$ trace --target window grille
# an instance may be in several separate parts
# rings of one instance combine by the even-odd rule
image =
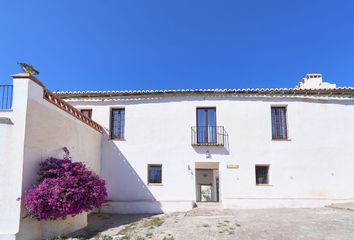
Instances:
[[[162,183],[162,165],[148,165],[148,183]]]
[[[111,118],[110,131],[110,135],[111,139],[124,139],[125,135],[125,110],[123,109],[112,109],[111,112]]]
[[[265,184],[269,184],[269,166],[265,166],[261,165],[263,166],[257,166],[255,167],[256,183],[258,185]]]
[[[272,139],[286,139],[288,138],[287,129],[287,120],[286,107],[273,107],[271,108],[272,122]]]
[[[7,110],[12,108],[13,92],[13,86],[11,85],[0,85],[0,110]]]

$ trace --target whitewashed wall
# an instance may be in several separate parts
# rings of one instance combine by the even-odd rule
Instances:
[[[69,101],[78,108],[93,108],[92,118],[106,128],[106,134],[103,140],[102,157],[102,176],[107,180],[111,208],[106,208],[105,211],[124,211],[124,208],[135,201],[158,201],[162,207],[164,203],[190,202],[196,200],[194,167],[196,162],[220,162],[220,199],[225,207],[244,208],[319,206],[335,201],[354,200],[354,190],[351,186],[352,172],[354,168],[354,150],[352,140],[354,133],[354,101],[350,99],[320,99],[300,97],[239,97],[235,96],[215,97],[210,96],[200,97],[159,97],[147,99],[87,100],[75,100]],[[196,107],[216,107],[218,125],[224,126],[230,138],[226,147],[191,147],[191,127],[196,125]],[[273,141],[271,137],[271,108],[274,105],[288,106],[289,141]],[[110,108],[124,107],[126,111],[126,141],[113,141],[108,139]],[[162,186],[147,186],[147,164],[163,164]],[[255,164],[270,164],[270,186],[255,186]],[[239,169],[228,169],[227,164],[239,165]],[[206,158],[206,150],[210,152],[212,158]]]
[[[7,111],[3,111],[0,113],[1,117],[10,119],[10,122],[0,124],[0,187],[0,205],[1,209],[0,220],[0,240],[6,240],[15,239],[16,234],[19,230],[21,202],[17,199],[21,197],[22,189],[23,158],[24,154],[24,145],[28,91],[28,81],[19,82],[15,80],[13,84],[14,89],[13,95],[18,97],[13,99],[13,110]]]
[[[65,220],[49,221],[39,221],[24,217],[28,214],[22,204],[16,198],[23,196],[24,191],[30,187],[36,182],[39,163],[50,156],[63,156],[62,148],[67,146],[74,161],[85,162],[90,169],[98,173],[100,172],[101,147],[101,134],[51,103],[43,99],[43,88],[36,83],[28,79],[22,79],[14,79],[14,103],[13,112],[8,113],[14,125],[0,125],[0,131],[6,135],[0,134],[0,143],[4,143],[5,155],[1,155],[1,163],[5,166],[0,168],[1,199],[0,230],[0,239],[17,239],[36,240],[46,237],[50,238],[56,235],[68,233],[86,226],[87,222],[86,214]]]

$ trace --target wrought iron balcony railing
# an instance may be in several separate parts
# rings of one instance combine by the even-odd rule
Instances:
[[[0,85],[0,110],[7,110],[12,108],[13,94],[13,86],[11,85]]]
[[[195,146],[225,146],[226,134],[223,126],[193,126],[191,129],[191,133],[192,145]]]

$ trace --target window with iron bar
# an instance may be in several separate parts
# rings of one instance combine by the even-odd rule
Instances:
[[[255,167],[256,185],[268,185],[269,183],[269,165],[256,165]]]
[[[162,165],[158,164],[149,164],[148,167],[148,183],[151,184],[161,184],[162,182]]]
[[[110,132],[110,137],[111,139],[122,140],[125,138],[125,109],[112,109],[111,112]]]
[[[286,107],[271,107],[271,111],[272,129],[272,139],[277,140],[288,139],[287,126],[287,111]]]

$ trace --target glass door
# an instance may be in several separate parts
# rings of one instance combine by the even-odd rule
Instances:
[[[212,143],[216,143],[217,142],[216,131],[216,108],[197,108],[197,140],[198,144]]]

